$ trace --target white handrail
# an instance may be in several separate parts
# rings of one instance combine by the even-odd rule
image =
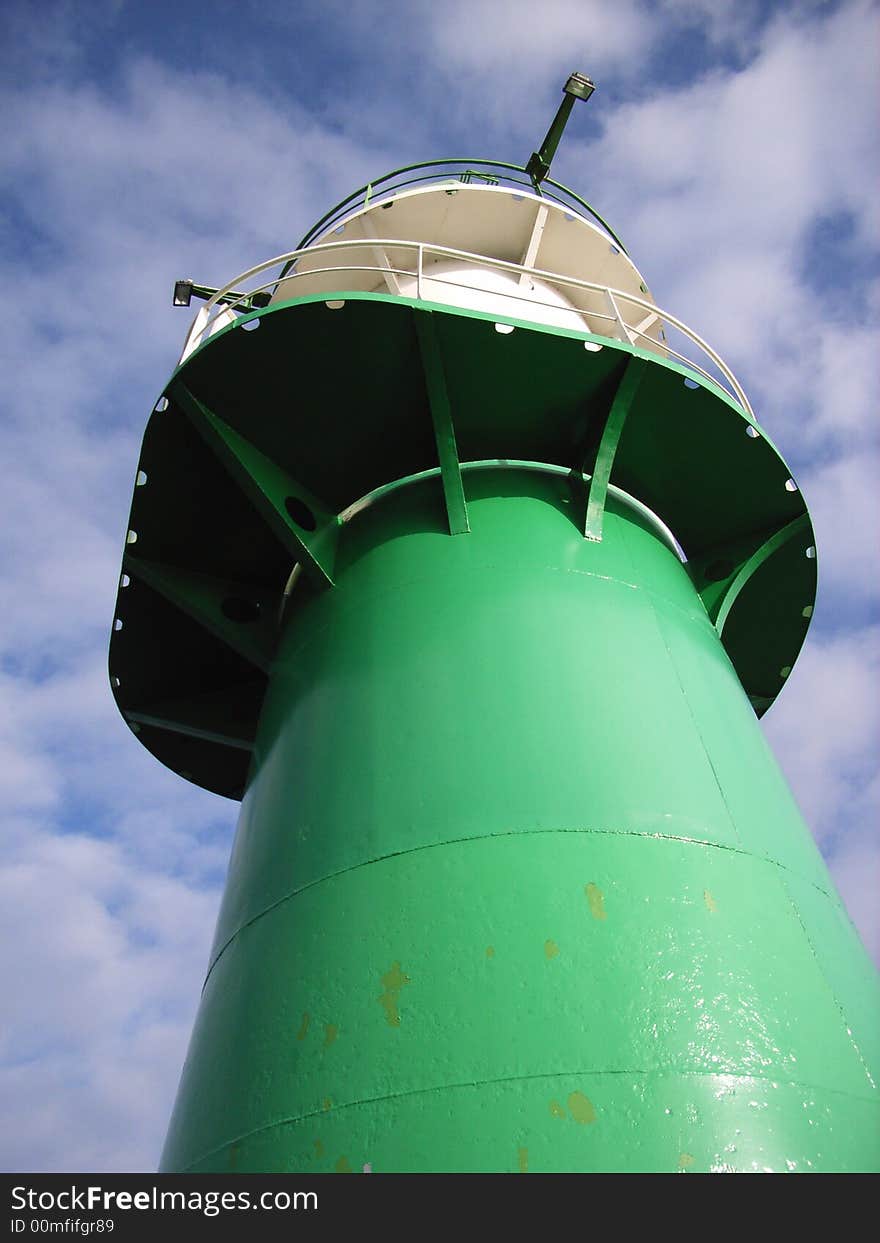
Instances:
[[[644,298],[612,287],[562,274],[439,245],[409,239],[365,238],[322,243],[282,254],[250,268],[215,293],[200,310],[190,325],[182,356],[183,360],[212,334],[222,315],[235,309],[252,310],[247,304],[255,294],[279,288],[281,284],[298,278],[336,273],[371,272],[413,277],[416,283],[416,299],[422,300],[426,256],[450,258],[499,271],[528,276],[550,284],[603,294],[614,314],[609,315],[596,311],[579,311],[593,319],[610,320],[630,344],[637,344],[636,338],[646,340],[656,348],[659,342],[640,329],[626,324],[617,300],[655,314],[661,323],[673,326],[702,351],[716,367],[736,399],[751,418],[755,416],[745,393],[732,372],[709,344],[682,321]],[[398,248],[416,252],[413,269],[366,264],[341,264],[309,269],[300,273],[289,269],[300,257],[326,254],[329,259],[336,250],[368,249],[373,241],[381,242],[383,249]],[[281,265],[285,272],[231,300],[230,295],[244,283]],[[675,349],[664,340],[662,349],[715,384],[719,382],[701,366]],[[517,297],[499,290],[484,290],[496,296]],[[529,298],[536,305],[558,306]],[[461,286],[479,292],[479,286]]]

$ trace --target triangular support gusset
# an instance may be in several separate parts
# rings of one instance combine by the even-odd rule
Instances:
[[[123,570],[133,578],[151,588],[255,667],[267,674],[270,668],[275,647],[278,626],[279,600],[249,584],[232,583],[188,570],[126,554],[123,560]]]
[[[317,585],[331,586],[340,529],[339,518],[328,506],[297,481],[259,449],[196,398],[180,380],[169,389],[170,397],[184,412],[212,451],[239,485],[276,536]]]

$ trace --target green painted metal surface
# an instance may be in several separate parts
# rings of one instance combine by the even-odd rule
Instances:
[[[333,305],[308,297],[261,313],[258,332],[237,325],[217,334],[179,369],[147,426],[134,502],[109,664],[118,705],[143,742],[175,772],[244,801],[206,984],[162,1162],[171,1170],[446,1171],[872,1169],[880,1158],[877,1088],[880,1003],[874,974],[757,724],[794,665],[814,603],[816,559],[807,509],[775,447],[718,388],[685,386],[686,370],[616,341],[585,352],[586,334],[518,325],[502,336],[491,319],[387,296],[340,292]]]
[[[316,1170],[516,1170],[522,1157],[530,1170],[864,1169],[872,1162],[871,1028],[861,1028],[824,973],[813,943],[846,933],[825,870],[772,759],[727,656],[678,557],[628,505],[610,498],[602,543],[583,540],[565,477],[511,468],[465,472],[471,534],[451,540],[436,477],[395,490],[351,520],[340,543],[337,586],[292,614],[283,634],[256,744],[256,773],[245,800],[205,993],[165,1158],[169,1169]]]

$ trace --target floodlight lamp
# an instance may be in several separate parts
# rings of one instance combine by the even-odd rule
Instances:
[[[587,100],[595,90],[595,86],[591,79],[584,75],[574,71],[569,77],[563,89],[565,93],[580,99]]]
[[[564,88],[564,96],[540,149],[533,153],[525,167],[536,188],[547,177],[553,157],[576,99],[588,100],[595,88],[592,80],[577,72],[570,74]]]
[[[173,306],[178,307],[190,307],[194,289],[194,282],[190,279],[184,279],[175,281],[173,296]]]

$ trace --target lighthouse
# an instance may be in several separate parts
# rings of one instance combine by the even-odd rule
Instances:
[[[161,1162],[172,1172],[644,1172],[866,1170],[879,1161],[877,979],[757,723],[790,678],[814,610],[817,550],[802,492],[725,361],[692,329],[659,305],[618,235],[584,200],[548,175],[567,116],[594,86],[574,73],[544,143],[524,166],[476,159],[421,163],[378,178],[329,211],[290,252],[259,263],[218,290],[178,280],[174,302],[203,301],[147,426],[136,474],[109,655],[110,680],[121,715],[144,747],[183,778],[242,804],[204,989]]]

